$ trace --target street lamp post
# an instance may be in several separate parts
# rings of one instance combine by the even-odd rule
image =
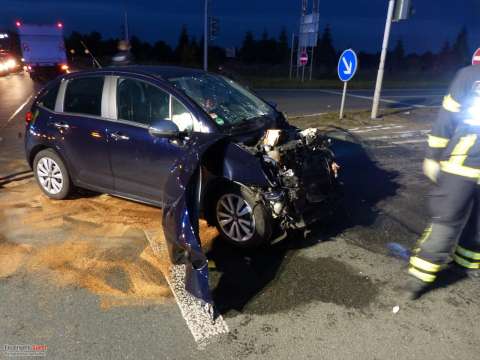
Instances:
[[[204,21],[204,67],[204,71],[208,71],[208,43],[209,39],[208,22],[208,1],[210,0],[205,0]]]
[[[395,0],[389,0],[389,3],[387,17],[384,36],[381,56],[379,68],[377,76],[375,92],[373,102],[371,117],[372,119],[376,119],[378,115],[379,106],[382,86],[383,81],[385,64],[388,48],[390,33],[392,22],[395,4]]]

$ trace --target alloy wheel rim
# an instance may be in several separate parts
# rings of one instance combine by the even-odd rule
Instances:
[[[59,166],[53,159],[46,157],[41,158],[37,165],[37,176],[42,188],[50,194],[56,195],[62,190],[64,182],[63,179],[63,175]]]
[[[223,232],[232,240],[238,242],[244,242],[249,240],[253,237],[255,230],[255,220],[252,209],[246,201],[240,196],[233,194],[224,194],[218,201],[216,214],[218,223]]]

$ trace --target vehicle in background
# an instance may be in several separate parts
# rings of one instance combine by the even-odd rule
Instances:
[[[63,24],[60,22],[54,25],[41,25],[23,24],[18,20],[16,24],[19,37],[23,60],[25,64],[25,70],[29,73],[32,80],[47,80],[69,72],[69,67],[67,63],[67,59],[63,34]]]
[[[17,71],[20,67],[20,66],[18,62],[13,55],[9,54],[9,53],[2,50],[0,50],[0,76],[6,75]]]

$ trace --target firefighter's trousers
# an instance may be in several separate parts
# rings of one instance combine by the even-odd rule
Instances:
[[[477,179],[467,178],[462,176],[441,172],[438,180],[438,184],[432,192],[429,201],[429,206],[431,218],[431,224],[425,231],[414,250],[410,260],[409,273],[424,282],[434,282],[437,274],[452,258],[459,265],[469,269],[480,269],[480,187]]]

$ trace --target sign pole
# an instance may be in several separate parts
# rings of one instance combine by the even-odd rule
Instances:
[[[309,79],[311,82],[312,78],[313,69],[314,57],[314,49],[316,48],[312,47],[311,56],[310,72]]]
[[[377,119],[379,107],[382,86],[384,74],[385,63],[388,50],[388,46],[392,21],[394,10],[395,4],[395,0],[389,0],[389,3],[387,17],[384,36],[381,56],[379,68],[377,76],[375,91],[373,102],[371,117],[373,119]]]
[[[302,77],[301,81],[304,82],[305,74],[305,66],[307,65],[302,65]]]
[[[346,96],[347,90],[347,86],[348,82],[346,80],[344,83],[343,94],[341,104],[339,119],[342,120],[344,116],[344,109]]]
[[[346,99],[348,82],[354,77],[358,68],[358,58],[355,52],[351,49],[346,49],[341,55],[338,64],[337,70],[339,79],[344,83],[340,111],[339,115],[339,119],[342,120],[344,116],[345,103]]]
[[[295,39],[295,35],[296,34],[292,33],[291,54],[290,61],[289,79],[291,80],[292,79],[293,67],[294,51]]]
[[[205,0],[204,11],[204,60],[203,58],[204,66],[204,71],[208,71],[208,42],[209,38],[208,23],[208,1],[210,0]]]

